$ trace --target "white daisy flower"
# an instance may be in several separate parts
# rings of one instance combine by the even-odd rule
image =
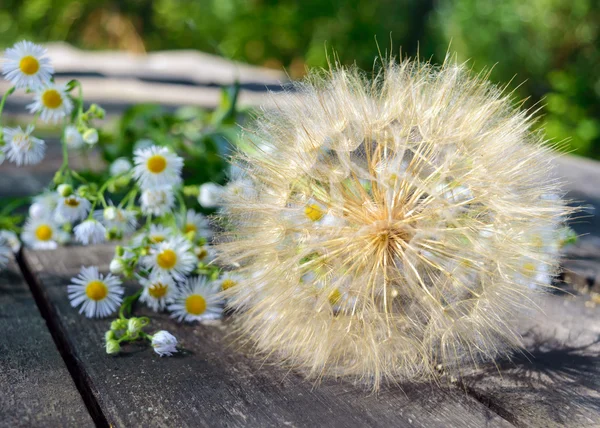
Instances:
[[[2,269],[6,267],[12,254],[12,250],[9,243],[7,242],[5,238],[0,236],[0,269]]]
[[[221,284],[221,289],[224,291],[238,285],[242,282],[242,278],[240,275],[234,274],[230,272],[225,272],[219,280],[220,286]]]
[[[66,116],[70,114],[73,108],[73,103],[67,94],[64,87],[54,84],[50,84],[36,91],[34,98],[34,102],[28,105],[27,108],[31,113],[41,112],[41,119],[46,122],[51,122],[56,123]]]
[[[91,146],[95,145],[99,140],[99,135],[97,130],[93,128],[90,128],[83,132],[82,138],[85,143]]]
[[[118,275],[123,273],[126,267],[124,260],[120,258],[113,258],[110,263],[109,267],[109,271],[114,274]]]
[[[55,210],[58,204],[60,197],[56,192],[45,191],[42,194],[34,196],[32,205],[29,208],[29,215],[33,218],[38,218],[47,217],[51,215]]]
[[[181,281],[189,274],[193,271],[196,265],[196,258],[191,251],[191,245],[189,241],[181,237],[176,237],[155,245],[150,250],[150,254],[144,258],[144,263],[151,271],[153,275],[166,274],[170,275],[176,280]]]
[[[195,246],[193,251],[197,258],[199,262],[206,264],[210,263],[212,261],[216,258],[216,251],[211,246],[205,245],[200,246]]]
[[[106,317],[114,313],[121,303],[124,289],[121,285],[121,280],[117,277],[109,273],[105,277],[99,273],[97,267],[82,267],[80,274],[76,277],[71,279],[72,284],[69,285],[67,289],[71,305],[74,308],[81,305],[79,313],[85,313],[86,318],[101,318]]]
[[[172,356],[172,354],[177,352],[176,345],[177,347],[177,339],[170,333],[163,330],[156,333],[152,336],[152,340],[151,344],[155,352],[160,356]]]
[[[151,224],[149,231],[139,234],[134,237],[133,242],[135,246],[141,246],[146,237],[151,244],[158,244],[163,242],[175,236],[176,235],[172,229],[161,225]]]
[[[68,239],[69,235],[61,229],[59,224],[54,219],[49,216],[45,217],[39,218],[29,218],[25,224],[21,236],[23,243],[27,246],[34,249],[55,249],[59,243],[65,243]]]
[[[132,170],[133,167],[131,163],[127,158],[121,157],[112,162],[109,168],[110,175],[113,177],[119,176],[127,173]]]
[[[178,225],[184,234],[191,232],[193,232],[196,238],[201,237],[208,238],[212,237],[212,231],[211,231],[208,219],[203,215],[191,209],[187,211],[186,217],[184,221],[182,221],[181,216],[178,220]]]
[[[161,216],[172,211],[174,203],[174,195],[171,185],[143,190],[141,197],[141,208],[144,215],[150,215]]]
[[[76,239],[81,243],[85,245],[94,244],[98,244],[106,241],[106,230],[104,226],[98,221],[93,219],[89,219],[81,223],[73,229]]]
[[[90,201],[73,194],[71,195],[60,199],[55,211],[55,217],[57,221],[74,222],[86,218],[91,207]]]
[[[49,83],[54,71],[49,58],[46,57],[47,50],[43,47],[27,41],[22,41],[15,44],[13,47],[6,50],[4,58],[3,70],[2,71],[5,78],[18,88],[27,88],[36,90]]]
[[[21,242],[15,232],[8,230],[0,230],[0,239],[4,239],[11,249],[13,253],[17,253],[20,251],[21,247]]]
[[[39,163],[44,157],[46,149],[46,145],[44,141],[30,135],[34,129],[34,125],[28,125],[24,131],[21,127],[11,128],[4,128],[3,131],[5,144],[4,148],[4,152],[9,161],[13,162],[17,165],[33,165]]]
[[[167,307],[172,312],[171,317],[176,318],[180,322],[184,321],[188,322],[218,319],[222,316],[222,303],[219,296],[220,284],[215,282],[210,282],[204,277],[191,277],[186,280],[177,291],[174,297],[174,303]]]
[[[78,130],[76,126],[72,125],[68,125],[65,129],[63,136],[63,138],[67,146],[72,149],[79,149],[84,146],[84,142],[81,134]]]
[[[137,227],[137,215],[135,211],[112,206],[112,205],[102,210],[98,210],[94,212],[94,218],[102,223],[108,231],[122,236],[126,236],[134,232]]]
[[[154,146],[147,149],[137,150],[134,154],[134,160],[135,166],[133,172],[134,176],[138,181],[142,189],[147,189],[166,186],[175,186],[181,183],[181,171],[183,167],[183,159],[165,147]]]
[[[165,309],[167,305],[173,301],[173,295],[176,291],[176,287],[175,283],[170,275],[154,275],[149,278],[141,278],[140,283],[144,288],[139,300],[143,302],[155,312],[161,311]]]

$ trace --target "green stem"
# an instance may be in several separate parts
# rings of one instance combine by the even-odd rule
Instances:
[[[16,88],[17,87],[13,86],[4,94],[0,102],[0,115],[1,117],[2,113],[6,100],[16,89]]]
[[[141,288],[133,295],[129,296],[124,299],[119,310],[119,318],[123,319],[127,319],[125,315],[125,311],[127,310],[129,314],[130,315],[131,315],[132,309],[133,304],[138,300],[141,295],[143,288]]]
[[[180,204],[180,211],[182,218],[182,227],[185,227],[185,225],[187,218],[187,212],[186,205],[182,190],[180,190],[175,193]]]

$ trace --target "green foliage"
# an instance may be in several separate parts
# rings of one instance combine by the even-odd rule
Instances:
[[[600,39],[598,22],[600,22],[600,3],[596,0],[508,0],[501,2],[474,0],[445,0],[440,2],[431,20],[430,27],[440,37],[437,52],[440,57],[447,50],[442,41],[452,41],[452,50],[458,52],[460,59],[470,59],[476,69],[496,64],[491,77],[500,83],[514,79],[513,87],[521,84],[517,92],[523,97],[531,97],[530,105],[541,100],[544,105],[542,125],[546,130],[548,138],[554,141],[570,140],[570,149],[579,154],[600,158],[600,79],[597,71],[600,67]]]
[[[236,103],[239,87],[235,85],[222,90],[221,102],[217,109],[210,112],[197,107],[183,107],[172,112],[160,106],[145,104],[133,106],[124,113],[114,134],[105,133],[98,144],[104,159],[109,163],[120,157],[131,158],[137,142],[150,139],[154,144],[173,148],[185,161],[184,175],[187,185],[199,184],[210,181],[220,183],[225,182],[227,169],[226,159],[237,140],[240,127],[235,123],[243,121],[243,115],[236,110]]]
[[[346,64],[355,62],[362,68],[371,68],[379,44],[384,54],[392,45],[396,53],[400,46],[405,54],[416,54],[418,45],[421,57],[442,61],[449,47],[463,60],[470,59],[475,69],[495,66],[490,78],[503,83],[512,80],[510,90],[518,86],[517,95],[530,99],[527,105],[532,106],[541,101],[543,106],[541,125],[545,127],[549,138],[555,141],[570,139],[570,148],[579,154],[600,158],[600,82],[597,71],[600,67],[599,35],[600,3],[596,0],[508,0],[500,2],[488,0],[385,0],[374,2],[359,0],[208,0],[129,0],[4,0],[0,9],[0,44],[9,45],[24,38],[35,41],[64,40],[86,49],[105,48],[136,51],[174,49],[197,49],[256,64],[286,69],[292,77],[300,77],[308,66],[326,66],[328,48],[333,49],[341,62]],[[170,120],[179,121],[175,113]]]

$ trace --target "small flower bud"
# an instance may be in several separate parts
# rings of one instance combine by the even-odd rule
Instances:
[[[183,192],[185,196],[190,197],[198,197],[200,192],[200,187],[196,185],[188,185],[183,187]]]
[[[87,144],[92,145],[96,144],[97,143],[99,138],[97,130],[93,128],[88,128],[83,134],[83,139]]]
[[[116,208],[111,206],[104,209],[103,214],[104,219],[110,221],[115,220],[117,216],[117,210]]]
[[[57,188],[57,192],[63,197],[67,197],[73,194],[73,189],[71,185],[65,184],[60,184]]]
[[[124,264],[122,260],[118,258],[113,258],[111,262],[110,263],[109,269],[111,273],[117,275],[122,274],[125,268]]]
[[[121,257],[125,254],[125,250],[121,245],[117,245],[115,249],[115,254],[120,257]]]
[[[64,178],[61,171],[60,170],[56,172],[53,178],[53,182],[58,185],[62,183]]]
[[[90,195],[90,187],[87,185],[83,185],[78,187],[77,192],[78,195],[84,198],[88,198]]]
[[[106,353],[110,355],[116,354],[120,352],[120,346],[119,342],[113,339],[111,339],[106,341]]]
[[[130,336],[134,337],[138,335],[144,325],[140,319],[135,317],[129,319],[127,327],[127,332]]]
[[[116,319],[111,322],[111,330],[116,331],[123,330],[127,328],[127,320],[121,319]]]
[[[114,331],[113,330],[109,330],[105,332],[105,341],[108,342],[109,340],[113,340],[116,339],[116,335]]]
[[[168,332],[163,330],[158,332],[153,335],[152,340],[152,346],[155,352],[160,356],[170,356],[178,350],[176,349],[177,343],[177,339],[173,335]]]
[[[97,117],[97,118],[102,119],[105,117],[105,110],[96,104],[92,104],[90,107],[90,112]]]

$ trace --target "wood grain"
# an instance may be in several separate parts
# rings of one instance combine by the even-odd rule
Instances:
[[[92,420],[58,351],[28,287],[20,273],[17,265],[13,259],[6,270],[0,270],[0,326],[1,330],[0,351],[0,426],[5,427],[25,426],[30,427],[68,426],[77,427],[93,426]]]
[[[113,249],[107,245],[84,249],[73,247],[50,252],[26,251],[25,256],[31,270],[38,280],[43,293],[87,378],[91,389],[108,423],[117,426],[288,426],[307,427],[321,426],[342,427],[366,426],[381,427],[450,427],[513,426],[460,389],[442,388],[431,385],[406,385],[386,388],[376,396],[367,391],[339,381],[327,382],[316,388],[296,374],[283,371],[248,357],[226,339],[227,323],[218,325],[178,325],[165,315],[153,316],[152,330],[167,329],[177,336],[186,351],[172,358],[159,358],[151,349],[132,346],[120,357],[109,357],[103,351],[103,335],[110,322],[105,320],[87,320],[68,304],[66,289],[69,279],[77,273],[82,265],[98,265],[106,273]]]

